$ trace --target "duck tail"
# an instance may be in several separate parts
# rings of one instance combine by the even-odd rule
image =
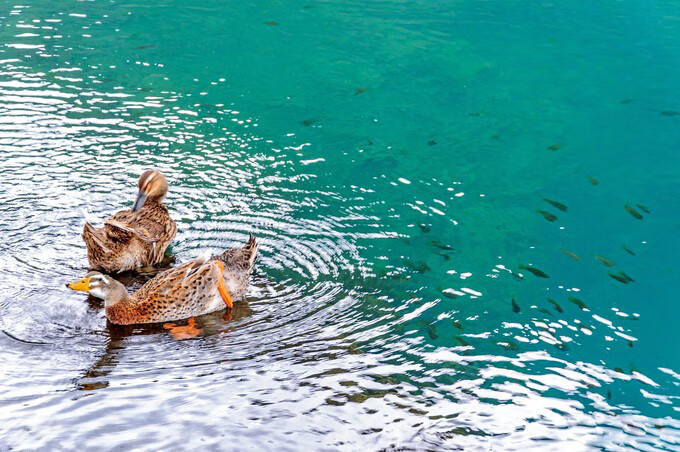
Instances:
[[[242,270],[250,271],[252,268],[256,257],[259,244],[257,242],[255,237],[251,234],[248,240],[244,246],[240,248],[234,248],[226,250],[221,254],[212,256],[212,260],[218,260],[224,263],[224,265],[230,268],[238,268]]]
[[[248,240],[246,244],[243,248],[243,252],[246,254],[248,261],[250,267],[252,267],[256,258],[259,245],[254,235],[250,234]]]

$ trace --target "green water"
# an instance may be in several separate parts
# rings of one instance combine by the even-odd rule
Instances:
[[[428,449],[677,449],[679,440],[680,353],[677,349],[680,162],[680,18],[677,2],[382,1],[236,2],[58,2],[2,3],[0,15],[0,347],[0,449],[26,450],[289,449],[335,450]],[[262,242],[249,295],[234,311],[197,318],[200,336],[180,341],[162,327],[119,328],[106,323],[101,302],[64,289],[63,284],[87,271],[86,252],[79,236],[85,217],[98,221],[133,202],[137,175],[153,166],[167,174],[171,190],[166,202],[180,229],[170,251],[177,262],[239,244],[252,232]],[[121,280],[133,290],[152,275],[124,275]]]

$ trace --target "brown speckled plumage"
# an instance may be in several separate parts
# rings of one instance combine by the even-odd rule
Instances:
[[[215,256],[209,260],[203,258],[195,259],[161,273],[149,281],[133,294],[129,295],[123,285],[109,277],[96,272],[91,272],[80,282],[69,285],[72,289],[83,290],[84,285],[92,295],[105,299],[105,313],[111,322],[117,324],[136,324],[172,321],[205,314],[226,308],[225,300],[220,296],[218,287],[221,277],[233,300],[245,297],[258,246],[255,239],[252,235],[244,248],[227,250],[221,256]]]
[[[120,272],[155,265],[161,262],[166,249],[176,234],[177,228],[167,209],[161,202],[167,191],[167,182],[160,172],[151,170],[142,174],[139,181],[140,194],[138,198],[146,199],[137,211],[125,210],[118,212],[106,221],[102,228],[96,228],[88,222],[84,226],[82,237],[87,246],[88,258],[91,268],[107,272]]]

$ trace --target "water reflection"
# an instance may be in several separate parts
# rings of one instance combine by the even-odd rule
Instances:
[[[230,325],[252,315],[248,302],[241,302],[236,305],[233,310],[213,313],[199,317],[171,323],[130,326],[115,325],[108,322],[104,333],[107,338],[105,348],[97,361],[79,378],[75,382],[78,389],[88,391],[109,387],[107,377],[114,369],[119,360],[119,355],[125,352],[125,346],[131,336],[145,336],[168,335],[175,340],[199,339],[205,337],[218,334],[229,334],[234,328]],[[97,298],[89,296],[87,301],[94,309],[99,310],[103,309],[103,302]]]
[[[218,34],[230,16],[233,34],[265,39],[248,27],[288,34],[294,20],[263,28],[259,9],[242,21],[244,12],[208,2],[200,8],[185,9],[171,3],[163,21],[136,4],[113,10],[97,4],[72,7],[15,6],[6,19],[5,44],[0,53],[0,328],[0,398],[8,410],[1,414],[1,443],[11,448],[63,449],[77,444],[86,448],[218,448],[268,449],[273,444],[292,444],[300,448],[491,448],[568,447],[673,449],[678,437],[676,389],[680,378],[667,356],[645,361],[642,299],[659,273],[646,244],[658,208],[620,197],[606,177],[592,178],[579,160],[566,160],[577,146],[532,133],[527,142],[512,142],[534,117],[497,113],[504,99],[470,99],[451,76],[449,57],[470,46],[442,37],[456,26],[433,33],[412,24],[398,5],[361,6],[361,15],[344,11],[332,17],[333,3],[315,5],[352,39],[358,18],[379,27],[384,8],[392,7],[389,38],[367,57],[337,50],[309,22],[296,30],[306,39],[297,49],[322,50],[316,59],[335,58],[352,69],[326,65],[332,74],[309,73],[320,90],[309,87],[315,108],[305,105],[296,79],[294,95],[268,94],[266,84],[239,87],[234,72],[259,64],[219,48],[237,62],[224,69],[204,47],[209,39],[188,39],[186,22],[199,19],[202,29]],[[80,234],[85,217],[98,221],[133,200],[136,176],[153,165],[171,179],[167,202],[180,231],[161,269],[205,252],[226,249],[254,233],[262,244],[248,297],[233,310],[166,324],[124,327],[107,324],[101,301],[70,292],[62,285],[88,267]],[[499,91],[488,66],[477,54],[463,53],[472,81],[491,83],[476,91]],[[116,276],[133,292],[160,269],[144,274],[129,273]],[[398,62],[404,73],[377,74],[372,57]],[[441,99],[464,112],[458,121],[449,109],[431,111],[426,98]],[[428,50],[428,58],[415,49],[403,59],[404,38]],[[143,35],[112,45],[110,37],[136,30]],[[410,89],[434,90],[408,105]],[[535,122],[557,133],[541,108]],[[325,83],[345,77],[350,81],[336,92]],[[261,121],[265,111],[288,122]],[[534,147],[545,153],[525,155],[516,150]],[[199,61],[206,74],[186,73]],[[319,98],[332,105],[317,113]],[[176,38],[196,45],[186,50]],[[447,15],[438,12],[433,27]],[[288,42],[264,40],[265,46]]]

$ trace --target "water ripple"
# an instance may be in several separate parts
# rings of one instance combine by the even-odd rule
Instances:
[[[260,107],[251,105],[232,73],[221,75],[200,41],[185,54],[165,49],[186,29],[168,22],[149,24],[145,5],[118,5],[115,11],[94,3],[66,14],[43,6],[14,6],[5,19],[0,63],[0,401],[10,409],[0,416],[0,445],[12,449],[56,450],[78,446],[90,449],[210,448],[269,449],[273,443],[285,449],[525,449],[530,447],[674,450],[679,439],[677,369],[637,367],[627,352],[638,346],[639,312],[615,299],[622,293],[599,285],[608,273],[569,250],[573,263],[550,259],[566,240],[590,252],[589,243],[563,234],[579,227],[561,211],[538,218],[529,204],[544,187],[525,174],[543,171],[546,157],[531,157],[531,164],[508,162],[494,146],[476,139],[493,128],[495,141],[516,138],[517,122],[470,112],[463,121],[484,121],[470,144],[454,135],[425,139],[426,149],[445,146],[452,151],[413,157],[396,127],[381,137],[377,112],[367,104],[351,109],[356,117],[315,116],[295,98],[275,99],[264,94]],[[68,291],[63,283],[86,272],[87,263],[80,235],[85,218],[97,222],[133,202],[138,174],[152,166],[164,171],[171,184],[166,202],[180,230],[163,267],[241,244],[253,233],[261,245],[248,297],[232,310],[195,318],[196,335],[185,335],[187,324],[118,327],[106,322],[101,301]],[[449,67],[447,56],[433,65],[421,57],[419,47],[445,46],[446,52],[470,56],[468,71],[483,79],[490,68],[461,41],[449,48],[451,27],[435,32],[410,20],[416,9],[436,28],[444,16],[422,5],[360,5],[349,2],[326,2],[303,9],[355,36],[358,16],[416,43],[407,63],[389,40],[363,57],[339,49],[330,56],[361,70],[363,79],[408,98],[406,91],[374,72],[375,59],[395,60],[410,80],[421,64],[430,64],[434,86],[458,86],[437,67]],[[389,106],[409,128],[407,136],[423,134],[423,115],[438,132],[449,127],[450,115],[432,119],[419,106],[421,100]],[[224,15],[227,6],[210,3],[178,9],[178,23],[199,19],[206,32],[225,28],[210,18]],[[380,93],[349,85],[326,96],[331,103],[380,102]],[[232,11],[231,20],[253,36],[281,31],[270,18],[256,34],[242,11]],[[137,21],[167,37],[147,42],[129,34]],[[294,110],[307,116],[280,125],[261,120],[264,110],[283,116]],[[151,277],[153,273],[117,276],[133,291]],[[188,58],[205,62],[206,74],[187,73]],[[331,79],[356,80],[337,66]],[[645,244],[643,232],[628,232],[630,239]],[[571,209],[588,209],[583,194]],[[577,171],[574,161],[552,171]],[[620,262],[635,265],[618,247]],[[306,42],[312,52],[321,32]],[[450,100],[450,90],[431,96]],[[480,155],[462,151],[481,147]],[[114,46],[109,36],[122,36]]]

